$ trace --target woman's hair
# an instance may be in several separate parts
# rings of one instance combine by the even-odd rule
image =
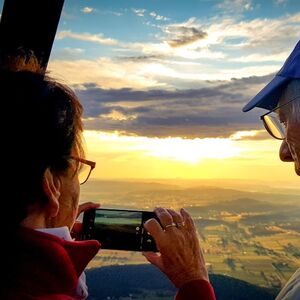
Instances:
[[[9,226],[17,228],[22,220],[26,217],[28,207],[35,202],[46,203],[47,199],[43,191],[43,174],[48,167],[54,172],[63,172],[68,168],[71,151],[75,151],[76,155],[84,156],[81,135],[83,129],[81,119],[82,107],[73,91],[68,87],[56,81],[49,76],[43,73],[34,57],[17,59],[7,67],[0,69],[0,90],[1,112],[2,143],[3,155],[1,159],[2,180],[2,216],[0,220],[6,222],[9,217]]]
[[[288,113],[291,119],[295,121],[300,122],[300,79],[292,79],[287,85],[282,94],[280,98],[280,102],[284,100],[284,104],[290,101],[293,101],[284,109],[288,110]]]

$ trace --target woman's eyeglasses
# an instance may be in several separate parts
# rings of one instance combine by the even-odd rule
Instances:
[[[91,161],[76,157],[71,156],[70,158],[74,160],[78,163],[76,171],[77,172],[80,185],[84,184],[89,178],[90,175],[92,171],[95,167],[96,166],[96,162]]]
[[[280,140],[284,140],[286,137],[286,129],[285,122],[282,121],[278,113],[278,110],[294,101],[295,99],[300,98],[300,96],[298,96],[284,104],[277,107],[263,115],[259,118],[262,120],[265,127],[269,134],[276,139]]]

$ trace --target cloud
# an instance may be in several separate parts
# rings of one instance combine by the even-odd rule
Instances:
[[[138,9],[132,8],[132,10],[136,15],[140,17],[144,17],[146,10],[147,9]]]
[[[252,111],[248,113],[242,113],[242,107],[259,91],[261,86],[266,84],[273,75],[261,77],[252,77],[211,84],[207,83],[205,88],[169,91],[161,89],[153,90],[135,90],[126,88],[120,89],[102,89],[93,84],[85,85],[83,89],[76,88],[76,92],[81,100],[84,107],[85,128],[91,130],[110,131],[117,131],[142,136],[155,137],[183,137],[187,138],[204,137],[229,137],[236,140],[247,139],[264,139],[269,137],[263,134],[251,135],[236,135],[236,131],[262,130],[263,127],[259,119],[260,112]]]
[[[251,0],[224,0],[223,2],[217,5],[217,9],[218,8],[226,12],[235,13],[240,12],[249,11],[253,10],[253,5]]]
[[[232,140],[238,141],[245,140],[265,140],[271,137],[269,135],[266,131],[267,130],[251,130],[249,131],[238,131],[233,134],[229,137]]]
[[[269,81],[279,69],[298,38],[300,27],[300,12],[275,19],[258,19],[239,21],[233,18],[210,19],[205,23],[193,17],[184,22],[161,26],[161,35],[153,43],[127,43],[116,41],[118,49],[115,48],[116,58],[103,57],[95,60],[51,60],[49,66],[56,74],[68,79],[69,83],[74,86],[85,107],[85,125],[87,129],[109,131],[118,131],[143,136],[220,137],[229,137],[238,131],[263,130],[258,113],[254,110],[246,114],[241,112],[242,107]],[[64,31],[60,38],[72,37],[82,40],[94,40],[90,37],[100,35],[78,34]],[[263,139],[269,136],[257,133],[255,136],[243,136],[239,139]]]
[[[236,62],[236,66],[243,67],[240,63],[244,64],[246,68],[251,63],[264,63],[268,66],[274,69],[279,67],[278,62],[284,62],[285,58],[299,39],[298,34],[300,27],[300,13],[296,13],[279,18],[269,19],[262,19],[258,18],[250,20],[245,20],[241,21],[233,17],[224,17],[212,18],[204,22],[193,17],[181,23],[172,23],[160,27],[161,32],[154,41],[143,43],[139,42],[127,43],[120,43],[118,51],[125,51],[133,53],[138,57],[151,56],[161,57],[161,59],[186,59],[195,61],[199,61],[208,59],[218,61],[227,61]],[[241,76],[250,76],[250,73]],[[270,62],[275,64],[270,66]]]
[[[156,80],[154,75],[149,74],[141,72],[143,69],[143,65],[146,69],[149,62],[142,63],[138,61],[133,62],[129,61],[112,60],[108,58],[101,58],[96,60],[88,60],[84,59],[78,60],[64,60],[52,59],[49,63],[48,70],[50,70],[55,77],[67,80],[69,85],[76,85],[83,86],[87,83],[91,82],[108,89],[111,88],[116,88],[129,87],[139,89],[166,86],[164,83]],[[54,59],[57,55],[57,51],[53,53]]]
[[[168,59],[182,58],[192,60],[210,59],[213,60],[225,60],[245,64],[261,62],[270,65],[269,62],[274,62],[276,67],[278,67],[278,62],[284,62],[284,58],[288,54],[299,39],[298,33],[300,30],[300,12],[282,17],[270,19],[265,18],[263,19],[259,18],[241,21],[234,17],[223,17],[219,16],[205,21],[197,19],[193,17],[181,23],[173,23],[162,26],[160,26],[161,34],[157,36],[157,40],[145,43],[124,43],[120,45],[123,50],[138,53],[137,56],[159,56]]]
[[[284,52],[276,54],[266,55],[255,53],[256,54],[251,54],[244,56],[237,57],[229,59],[229,61],[236,62],[241,62],[245,63],[249,62],[253,63],[254,62],[281,62],[285,61],[289,54],[289,52],[288,51],[284,51]]]
[[[78,58],[80,56],[85,53],[85,49],[79,48],[74,48],[66,47],[60,50],[59,50],[52,54],[52,59],[59,59],[70,60]]]
[[[88,14],[93,12],[94,9],[90,7],[84,7],[81,11],[84,13]]]
[[[152,61],[154,60],[163,58],[163,56],[155,55],[142,55],[138,56],[120,56],[116,58],[117,60],[124,61],[129,61],[133,62],[134,61],[141,62]]]
[[[126,9],[119,9],[119,11],[108,10],[100,9],[102,10],[97,10],[97,14],[102,15],[113,15],[118,17],[123,16],[126,11]]]
[[[67,60],[58,60],[57,58],[61,57],[61,53],[55,50],[52,55],[53,59],[49,63],[48,69],[51,70],[56,77],[66,78],[71,85],[83,85],[91,82],[105,89],[119,89],[125,87],[135,89],[152,89],[163,88],[167,90],[182,89],[187,89],[204,86],[207,81],[215,82],[219,80],[223,81],[238,78],[248,77],[254,74],[258,76],[263,76],[278,71],[280,64],[272,65],[274,64],[241,67],[241,63],[239,68],[231,67],[233,68],[217,68],[213,65],[188,61],[167,60],[163,57],[149,56],[124,57],[115,59],[105,58],[100,58],[96,60],[78,59],[74,61],[74,56]]]
[[[107,45],[114,45],[118,44],[118,41],[114,39],[110,38],[106,38],[101,34],[80,33],[76,33],[69,30],[64,30],[66,31],[61,31],[57,33],[56,38],[56,39],[61,40],[67,38],[90,42]]]
[[[232,18],[225,18],[218,22],[214,22],[203,29],[208,33],[207,44],[212,47],[221,46],[222,44],[224,51],[230,52],[230,56],[238,55],[242,52],[252,54],[263,55],[267,58],[268,55],[276,55],[286,51],[294,44],[298,41],[299,37],[297,33],[300,28],[300,13],[295,13],[295,14],[273,19],[259,19],[259,18],[246,21],[237,21]]]
[[[200,37],[191,36],[189,37],[178,37],[177,40],[174,37],[173,41],[167,40],[160,43],[132,43],[129,45],[127,45],[127,49],[133,51],[142,53],[148,56],[157,56],[170,58],[174,58],[197,59],[207,58],[208,59],[220,59],[225,57],[224,53],[220,51],[212,51],[208,48],[201,48],[197,46],[197,41],[198,43]]]
[[[126,114],[122,108],[123,107],[119,107],[119,109],[109,109],[107,113],[102,114],[101,117],[102,118],[115,121],[125,121],[132,120],[136,119],[137,116],[133,114]]]
[[[199,62],[208,60],[212,60],[210,64],[201,69],[202,76],[210,77],[210,73],[215,75],[217,79],[229,79],[233,77],[248,77],[258,71],[257,75],[263,75],[277,70],[283,61],[299,38],[297,33],[300,29],[300,12],[280,18],[274,19],[256,19],[240,21],[233,18],[224,17],[214,18],[204,22],[195,18],[190,18],[184,22],[168,24],[160,27],[161,33],[155,41],[143,43],[138,42],[126,43],[102,35],[104,34],[77,33],[70,31],[62,31],[57,34],[57,39],[69,38],[101,44],[115,46],[114,51],[117,57],[121,57],[117,53],[128,53],[123,57],[131,58],[132,62],[141,62],[147,59],[149,63],[146,68],[139,68],[139,73],[151,73],[151,82],[157,82],[155,77],[159,74],[169,74],[173,79],[178,76],[182,79],[192,77],[199,78],[197,69],[192,69],[189,75],[178,67],[170,66],[169,60],[182,59]],[[225,60],[236,64],[231,64],[232,69],[222,67],[221,77],[219,70],[214,69],[217,63]],[[255,63],[256,72],[250,64]],[[152,63],[156,60],[156,66]],[[112,64],[114,59],[110,58]],[[137,13],[141,13],[138,9]]]
[[[111,14],[112,14],[119,17],[120,16],[124,15],[123,14],[122,12],[110,11],[105,12]]]
[[[156,12],[153,11],[148,14],[153,18],[158,21],[167,21],[171,19],[168,18],[163,16],[156,13]]]
[[[169,39],[168,44],[172,47],[179,47],[187,45],[206,38],[207,37],[207,33],[200,29],[196,27],[177,24],[173,24],[175,25],[170,25],[165,28],[165,32],[170,36],[170,41]]]

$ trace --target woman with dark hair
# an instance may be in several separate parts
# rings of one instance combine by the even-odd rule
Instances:
[[[26,60],[15,60],[12,66],[0,70],[0,85],[2,142],[2,192],[8,195],[2,202],[2,215],[0,219],[2,231],[2,263],[0,299],[84,299],[88,296],[83,270],[101,247],[97,241],[74,241],[69,232],[78,231],[74,225],[78,214],[86,209],[99,207],[97,204],[89,203],[79,206],[80,184],[86,182],[91,171],[95,167],[95,163],[85,159],[82,135],[82,106],[72,90],[41,72],[35,59],[32,57]],[[155,239],[160,255],[149,252],[143,253],[150,262],[160,268],[179,289],[175,299],[214,299],[214,294],[209,282],[204,260],[199,244],[194,224],[188,213],[183,210],[180,212],[159,208],[155,210],[163,227],[152,218],[144,226]]]

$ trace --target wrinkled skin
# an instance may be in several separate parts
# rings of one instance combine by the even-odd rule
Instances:
[[[46,204],[35,203],[28,207],[28,216],[22,221],[21,225],[30,228],[53,228],[66,226],[70,229],[71,233],[74,238],[79,238],[82,226],[81,222],[77,221],[76,220],[79,214],[91,208],[98,208],[100,204],[90,202],[84,203],[79,205],[80,188],[77,171],[77,166],[72,162],[69,167],[64,172],[57,174],[51,172],[49,168],[45,171],[43,184],[44,192],[48,199],[48,203]]]
[[[155,212],[160,221],[161,225],[154,219],[148,220],[144,225],[145,229],[153,236],[160,254],[152,252],[144,252],[143,254],[149,262],[158,267],[172,281],[175,286],[179,288],[189,281],[201,279],[204,280],[209,281],[202,250],[200,246],[195,225],[190,215],[182,208],[179,213],[169,209],[157,208]],[[177,223],[181,224],[183,221],[185,225],[178,227],[166,227],[168,224]]]
[[[60,207],[58,214],[55,218],[52,219],[52,227],[68,226],[71,232],[72,237],[76,239],[80,239],[81,229],[82,231],[82,225],[81,221],[76,221],[77,217],[83,212],[89,209],[95,208],[99,208],[101,204],[91,202],[87,202],[79,205],[80,187],[77,173],[75,177],[73,172],[76,172],[76,166],[73,164],[71,164],[69,169],[65,172],[64,176],[60,176],[61,184],[61,191],[59,199]]]
[[[285,162],[294,162],[295,167],[295,171],[298,176],[300,176],[300,122],[300,118],[296,119],[292,117],[290,106],[294,104],[291,103],[286,105],[287,107],[279,112],[280,120],[285,124],[286,130],[286,134],[287,134],[286,138],[282,143],[280,148],[279,155],[280,159]],[[285,104],[288,100],[284,98],[281,98],[279,104],[280,105]],[[300,101],[298,99],[294,101]]]
[[[196,228],[191,216],[182,208],[179,213],[169,209],[157,208],[155,212],[161,223],[154,219],[148,220],[144,225],[145,229],[152,235],[155,240],[159,253],[147,252],[143,253],[150,263],[158,267],[164,273],[165,273],[175,286],[179,288],[189,281],[201,279],[209,282],[208,275],[202,250],[200,246]],[[49,193],[54,200],[53,204],[59,203],[58,213],[51,218],[51,224],[47,223],[48,227],[68,226],[71,230],[72,238],[79,239],[82,226],[81,222],[76,222],[76,218],[80,213],[85,211],[90,208],[98,208],[99,204],[89,202],[78,206],[79,199],[80,188],[75,166],[71,164],[69,169],[59,176],[59,196],[54,198],[53,193]],[[167,226],[171,224],[178,226]]]

